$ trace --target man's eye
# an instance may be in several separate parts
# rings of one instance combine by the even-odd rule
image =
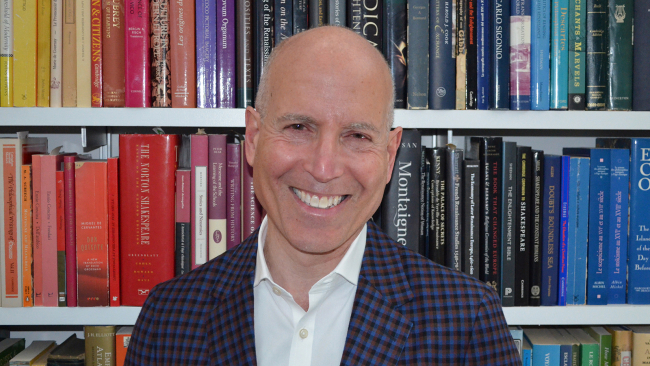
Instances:
[[[353,134],[349,135],[355,139],[364,140],[369,140],[369,137],[367,135],[360,133],[351,133]]]
[[[293,124],[288,127],[294,130],[303,130],[305,129],[305,125],[303,124]]]

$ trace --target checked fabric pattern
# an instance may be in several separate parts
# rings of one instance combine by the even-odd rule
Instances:
[[[463,274],[440,266],[400,246],[369,221],[366,247],[341,365],[519,365],[521,361],[510,335],[496,294],[486,285]],[[136,324],[128,350],[126,365],[256,365],[255,353],[253,287],[257,246],[257,232],[240,245],[191,272],[156,286],[145,303]]]

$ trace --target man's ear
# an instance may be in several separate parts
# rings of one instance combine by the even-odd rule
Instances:
[[[400,145],[402,134],[402,127],[396,127],[395,129],[389,132],[389,139],[387,148],[388,158],[386,185],[390,182],[396,157],[396,155]]]
[[[258,136],[261,126],[261,117],[259,113],[252,106],[247,106],[245,114],[245,123],[246,127],[245,138],[245,150],[246,158],[250,166],[254,166],[254,161],[256,148],[257,144]]]

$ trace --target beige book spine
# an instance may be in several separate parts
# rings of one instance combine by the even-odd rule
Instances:
[[[38,107],[50,107],[50,72],[51,50],[51,20],[52,22],[51,10],[52,0],[37,0],[38,12],[38,21],[37,40],[38,44],[37,57],[37,81],[36,90],[37,94],[36,103]]]
[[[50,107],[62,107],[62,91],[61,87],[62,71],[62,43],[63,39],[62,35],[63,29],[63,0],[52,0],[51,15],[51,44],[50,67],[50,80],[49,84],[50,92]]]
[[[77,48],[77,107],[90,108],[92,97],[91,87],[92,83],[91,74],[91,32],[90,27],[91,25],[90,0],[76,0],[76,10],[77,20],[76,24],[77,32],[76,36]]]
[[[64,17],[63,26],[63,58],[61,66],[62,72],[62,107],[77,107],[77,82],[76,31],[76,0],[63,0],[63,6]]]
[[[650,332],[643,332],[643,333],[634,331],[632,335],[633,346],[632,347],[632,366],[646,366],[650,365]]]
[[[85,344],[85,366],[115,366],[115,334],[116,326],[84,326]]]

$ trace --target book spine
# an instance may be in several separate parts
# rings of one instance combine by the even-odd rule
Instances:
[[[632,366],[642,366],[650,363],[650,333],[646,332],[641,332],[633,331],[632,338]]]
[[[610,179],[611,158],[609,149],[591,149],[591,157],[589,216],[589,235],[587,287],[587,305],[602,305],[607,304],[607,290],[606,286],[608,270],[606,260],[608,251],[609,227],[607,223],[609,219]]]
[[[45,87],[49,88],[49,107],[61,107],[62,105],[61,83],[62,75],[62,47],[63,39],[62,35],[63,29],[63,0],[52,0],[51,7],[51,32],[50,47],[50,66],[48,83]]]
[[[550,92],[550,109],[568,109],[568,104],[567,100],[568,96],[569,69],[568,64],[569,59],[568,36],[567,28],[569,20],[569,0],[553,0],[552,7],[551,43]]]
[[[38,10],[37,19],[37,65],[36,106],[43,107],[50,107],[50,87],[49,83],[50,79],[51,40],[52,8],[53,0],[39,0],[37,3]]]
[[[356,0],[351,0],[347,2],[347,26],[353,31],[369,41],[371,45],[381,52],[383,43],[382,39],[383,33],[382,29],[383,23],[383,8],[381,0],[370,0],[366,1]],[[312,14],[311,7],[313,1],[324,1],[322,0],[311,0],[309,4],[310,6],[310,28],[312,27],[311,18]],[[412,22],[411,16],[409,14],[409,21]],[[410,12],[409,8],[406,10]],[[409,31],[407,27],[407,32]],[[422,9],[417,10],[421,11]]]
[[[384,33],[383,38],[383,47],[384,55],[388,63],[394,83],[395,89],[395,101],[394,108],[406,108],[406,100],[407,66],[406,62],[407,40],[407,2],[404,0],[384,0],[384,15],[385,13],[383,28]],[[342,27],[346,25],[346,2],[335,0],[340,7]]]
[[[502,196],[501,222],[502,228],[501,233],[502,237],[501,272],[502,285],[500,294],[502,306],[509,307],[515,305],[515,254],[512,248],[519,248],[513,244],[516,244],[515,222],[517,209],[515,206],[517,201],[518,183],[517,174],[519,166],[517,164],[517,149],[516,142],[503,142],[502,153],[502,177],[501,198]]]
[[[430,183],[431,207],[430,217],[431,221],[430,225],[429,258],[435,262],[444,265],[445,261],[446,221],[446,180],[445,176],[447,171],[446,164],[446,148],[427,148],[428,159],[431,165]],[[478,266],[478,262],[474,262],[474,267]],[[477,267],[475,272],[478,273]]]
[[[425,148],[423,147],[421,152],[422,154],[421,165],[420,200],[420,234],[419,253],[424,257],[429,258],[429,252],[428,254],[430,236],[429,235],[430,210],[431,209],[430,192],[429,193],[431,176],[431,165],[426,156]],[[463,177],[465,172],[463,167]]]
[[[14,44],[13,25],[13,0],[0,0],[0,32],[4,35],[0,39],[0,107],[13,107],[13,56]]]
[[[13,61],[13,106],[18,107],[32,107],[36,106],[37,65],[37,6],[36,1],[32,1],[24,3],[20,0],[14,0],[13,9],[13,32],[14,36]]]
[[[253,168],[247,162],[245,150],[245,144],[242,148],[242,197],[242,239],[246,238],[252,234],[260,225],[262,220],[262,207],[255,195],[253,177]]]
[[[252,99],[255,100],[258,86],[260,81],[264,66],[267,62],[273,47],[273,8],[271,0],[256,0],[253,9],[253,27],[254,31],[253,36],[253,94]]]
[[[76,0],[75,16],[77,17],[76,24],[77,29],[76,33],[77,39],[76,55],[77,59],[76,65],[77,79],[77,107],[89,108],[92,104],[92,72],[91,49],[91,28],[92,24],[91,19],[91,0]]]
[[[429,29],[429,49],[434,50],[429,57],[429,108],[434,109],[454,109],[456,100],[455,93],[456,88],[455,85],[455,50],[452,39],[452,34],[454,11],[452,7],[452,0],[433,0],[430,5],[430,17],[431,23]],[[452,8],[451,15],[447,12]]]
[[[76,252],[76,222],[75,187],[75,164],[76,156],[72,155],[68,155],[64,157],[64,173],[65,201],[64,205],[66,232],[65,230],[66,246],[66,281],[67,297],[66,302],[68,307],[77,307],[77,301]]]
[[[328,0],[327,3],[327,12],[328,10],[327,19],[327,24],[345,27],[346,23],[346,5],[345,1],[341,0]]]
[[[608,263],[607,290],[608,290],[607,299],[608,304],[625,304],[626,300],[627,266],[627,242],[628,214],[629,173],[630,155],[628,149],[612,149],[611,166],[610,174],[611,182],[611,188],[609,224],[609,252],[606,254]]]
[[[59,168],[62,161],[63,157],[59,155],[42,155],[41,160],[41,236],[42,260],[42,284],[43,306],[58,306],[57,295],[58,291],[57,276],[57,255],[56,208],[56,172]]]
[[[78,285],[77,289],[78,305],[86,307],[91,306],[109,306],[109,293],[108,206],[108,190],[107,165],[106,161],[75,161],[75,181],[76,185],[84,188],[75,190],[76,209],[77,257],[77,271]]]
[[[65,199],[64,174],[64,170],[56,170],[56,207],[57,257],[57,280],[58,296],[57,301],[59,307],[65,307],[66,305],[67,292],[66,285],[66,268],[65,264],[66,258],[65,248],[66,244],[65,239],[65,220],[64,203]]]
[[[559,244],[558,283],[558,305],[562,306],[566,305],[567,299],[567,272],[568,268],[567,263],[567,259],[569,239],[569,202],[570,198],[569,194],[570,182],[570,157],[564,154],[561,159],[561,172],[560,195],[560,221]]]
[[[517,192],[515,220],[515,234],[516,239],[514,252],[515,258],[515,306],[528,306],[530,294],[529,292],[530,268],[529,266],[531,253],[530,245],[531,239],[531,192],[532,161],[531,157],[532,151],[530,147],[520,146],[517,149]]]
[[[464,167],[464,188],[463,235],[464,246],[463,257],[463,272],[472,277],[479,279],[479,250],[478,246],[479,230],[479,186],[480,166],[478,160],[466,160],[463,161]]]
[[[551,14],[550,0],[536,0],[531,9],[531,106],[531,110],[549,110],[550,105],[549,94],[550,96],[549,86],[550,74],[549,61]],[[562,80],[566,81],[566,77]]]
[[[150,49],[151,101],[152,107],[172,107],[171,88],[171,62],[169,25],[170,17],[170,0],[150,0],[149,4],[150,8]]]
[[[308,19],[308,0],[293,0],[293,33],[294,35],[304,31],[309,28]],[[346,6],[346,16],[348,10]]]
[[[633,73],[634,77],[633,88],[633,110],[637,111],[646,110],[650,110],[650,63],[645,62],[650,54],[650,0],[636,0],[634,3],[634,29],[633,66]]]
[[[323,26],[327,24],[327,4],[326,0],[308,0],[308,4],[309,14],[308,18],[309,22],[309,28],[313,28]]]
[[[576,253],[578,249],[577,236],[578,217],[577,213],[580,197],[578,193],[580,181],[579,180],[580,177],[581,157],[570,157],[569,167],[568,202],[568,207],[566,255],[566,271],[567,275],[566,284],[566,305],[573,305],[577,299],[576,292],[576,276],[577,266]]]
[[[467,0],[467,28],[466,45],[467,49],[465,79],[466,88],[465,97],[465,106],[461,106],[457,105],[456,109],[469,109],[473,110],[477,109],[478,65],[478,56],[477,37],[478,33],[477,20],[477,14],[478,0]],[[508,69],[509,67],[509,59],[508,61]]]
[[[91,63],[91,107],[103,107],[103,60],[102,45],[103,41],[102,36],[102,0],[91,0],[91,25],[90,29],[91,37],[91,53],[90,57]]]
[[[84,336],[85,340],[84,344],[85,348],[85,358],[84,362],[86,366],[94,366],[115,365],[116,344],[115,337],[116,326],[84,326]]]
[[[463,185],[462,176],[462,172],[463,150],[459,149],[453,148],[448,145],[447,152],[447,165],[448,169],[446,175],[447,187],[448,187],[446,200],[447,202],[447,209],[446,214],[449,230],[446,243],[445,263],[447,267],[454,269],[461,272],[463,263],[462,250],[463,236],[461,216],[462,218],[462,189]]]
[[[608,46],[609,50],[608,65],[608,79],[606,99],[606,106],[608,110],[632,110],[633,50],[632,36],[633,24],[633,16],[625,12],[634,10],[634,1],[626,0],[613,0],[608,2]]]
[[[558,298],[557,293],[558,263],[558,253],[560,214],[559,204],[561,192],[561,157],[556,155],[544,155],[544,171],[542,229],[542,271],[541,306],[552,306],[557,305]]]
[[[588,239],[588,232],[589,218],[588,214],[589,210],[589,190],[590,160],[585,158],[579,160],[579,169],[576,195],[578,201],[575,213],[576,219],[576,232],[575,236],[576,244],[574,273],[575,271],[575,287],[573,303],[580,305],[586,304],[586,285],[587,271]]]
[[[32,214],[32,178],[30,165],[23,165],[21,173],[21,201],[22,241],[23,250],[22,267],[22,281],[23,285],[22,290],[22,307],[30,307],[34,306],[33,289],[33,267]]]
[[[227,249],[231,249],[241,242],[241,152],[241,144],[237,143],[228,143],[226,148],[227,160],[226,170],[227,188]]]
[[[149,38],[149,5],[143,0],[128,0],[127,8],[125,12],[125,53],[124,57],[125,61],[125,107],[151,107],[150,67]]]
[[[63,0],[63,21],[62,30],[63,34],[62,55],[62,60],[66,60],[61,64],[62,74],[61,78],[62,104],[63,107],[77,107],[77,76],[76,25],[76,0]]]
[[[500,263],[501,253],[500,212],[501,198],[499,193],[501,184],[501,169],[502,139],[499,137],[487,137],[482,140],[481,150],[483,175],[482,190],[483,199],[481,203],[483,210],[483,214],[484,218],[482,251],[483,255],[482,280],[495,290],[498,293],[500,293]]]
[[[18,160],[20,152],[17,150],[22,147],[20,143],[9,143],[2,146],[2,183],[0,186],[3,192],[3,220],[2,225],[3,231],[1,237],[4,240],[0,244],[2,251],[0,256],[3,260],[1,273],[2,283],[0,284],[1,292],[0,304],[4,307],[20,307],[22,304],[21,296],[22,290],[21,266],[22,248],[20,245],[18,214],[19,216],[19,203],[17,195],[18,192],[19,178],[16,174],[18,165],[22,162]]]
[[[196,3],[196,73],[197,95],[197,108],[214,108],[216,105],[216,34],[216,3],[208,0],[201,0]]]
[[[208,225],[208,255],[209,259],[215,258],[226,251],[227,225],[226,177],[227,155],[227,136],[213,134],[208,136],[208,164],[209,168]]]
[[[531,62],[530,58],[531,48],[531,4],[530,0],[511,0],[510,35],[510,110],[530,110],[530,78]]]
[[[478,59],[477,84],[477,109],[482,110],[487,110],[489,105],[490,74],[490,17],[489,0],[478,0],[477,5],[477,52]]]
[[[586,0],[586,73],[586,104],[587,110],[606,110],[608,60],[608,10],[607,1],[603,0]]]
[[[237,0],[236,5],[236,38],[235,36],[236,46],[235,48],[237,61],[236,72],[236,82],[237,94],[236,98],[237,108],[245,108],[253,105],[253,91],[252,72],[253,50],[252,46],[253,38],[252,26],[251,22],[252,16],[252,1],[246,0]],[[294,28],[296,23],[295,16],[295,12],[298,10],[294,3]],[[301,0],[304,4],[307,0]],[[294,29],[294,34],[298,33]]]
[[[191,265],[191,260],[190,256],[191,248],[190,241],[191,223],[190,198],[191,170],[176,170],[176,200],[175,211],[176,225],[175,235],[176,240],[175,255],[175,276],[179,276],[190,271]]]
[[[170,66],[171,82],[171,104],[173,108],[196,108],[196,87],[195,28],[195,1],[173,0],[170,3],[170,27],[169,31],[170,43],[170,56],[173,61]]]
[[[216,4],[219,4],[216,18],[218,30],[216,36],[217,83],[216,90],[217,97],[216,108],[236,108],[235,97],[236,70],[235,47],[235,5],[234,1],[222,0]]]
[[[207,135],[197,135],[191,135],[191,241],[193,257],[192,258],[192,270],[207,262],[208,258],[208,237],[207,233],[208,225],[207,189],[208,181],[208,148],[209,144]]]
[[[121,306],[120,283],[120,265],[119,261],[120,255],[119,226],[119,177],[118,173],[119,167],[119,163],[118,158],[112,158],[107,159],[108,198],[108,250],[109,256],[108,260],[109,268],[109,302],[110,306]]]
[[[125,33],[124,26],[125,18],[124,9],[125,0],[103,0],[103,18],[102,47],[103,71],[102,83],[103,107],[125,107],[125,73],[124,69],[125,65],[124,59],[125,51]]]
[[[408,12],[407,45],[409,43],[407,61],[407,105],[408,109],[428,109],[428,74],[429,56],[428,47],[429,41],[427,37],[429,24],[429,4],[428,0],[411,0],[408,4]]]
[[[510,43],[510,4],[504,0],[492,0],[490,3],[490,12],[493,20],[490,24],[491,35],[490,52],[490,72],[492,75],[490,82],[489,105],[490,109],[505,110],[509,109],[509,84],[510,61],[507,57]]]
[[[612,335],[612,342],[611,365],[616,366],[631,365],[632,337],[632,331],[628,329],[616,328],[608,328],[607,329]]]
[[[530,293],[529,306],[541,306],[542,275],[542,241],[543,233],[542,229],[543,219],[543,205],[544,171],[544,152],[539,150],[532,150],[532,200],[531,217],[532,221],[531,230],[532,237],[531,242],[530,271]]]
[[[274,0],[274,39],[275,45],[279,45],[281,41],[290,37],[293,33],[293,0]],[[332,0],[334,1],[338,1],[340,7],[340,0]]]
[[[42,232],[41,228],[42,216],[41,205],[42,201],[41,178],[41,155],[34,155],[32,158],[32,171],[33,193],[33,259],[34,297],[34,306],[43,306],[43,276],[42,272],[43,268]]]
[[[392,177],[385,190],[381,206],[382,212],[382,228],[387,234],[401,245],[417,253],[419,246],[419,211],[416,206],[419,202],[419,184],[421,136],[419,130],[403,130],[401,144],[397,152]],[[408,199],[404,205],[404,196]],[[403,202],[398,205],[400,197]],[[447,211],[440,212],[446,215]],[[447,173],[442,173],[443,177]]]
[[[467,31],[467,22],[468,0],[457,0],[456,9],[456,32],[457,36],[456,49],[456,110],[464,110],[466,106],[466,93],[467,89],[466,78],[467,69],[466,65],[467,51],[466,41]]]
[[[644,139],[632,139],[631,150],[630,183],[630,190],[629,204],[630,214],[628,256],[628,295],[627,303],[632,304],[650,304],[650,247],[647,243],[650,239],[650,217],[647,213],[647,209],[650,205],[650,180],[643,170],[648,161],[647,152],[650,148],[650,140]]]
[[[134,328],[130,327],[127,328],[130,328],[127,334],[122,333],[123,329],[127,327],[121,327],[115,337],[115,348],[116,346],[115,355],[115,366],[124,366],[129,343],[131,339],[131,333]]]
[[[568,110],[585,110],[586,76],[586,52],[585,42],[586,24],[586,18],[584,8],[586,5],[586,0],[569,0],[569,29],[568,33],[569,45],[569,52],[568,65],[569,69],[568,96]]]

